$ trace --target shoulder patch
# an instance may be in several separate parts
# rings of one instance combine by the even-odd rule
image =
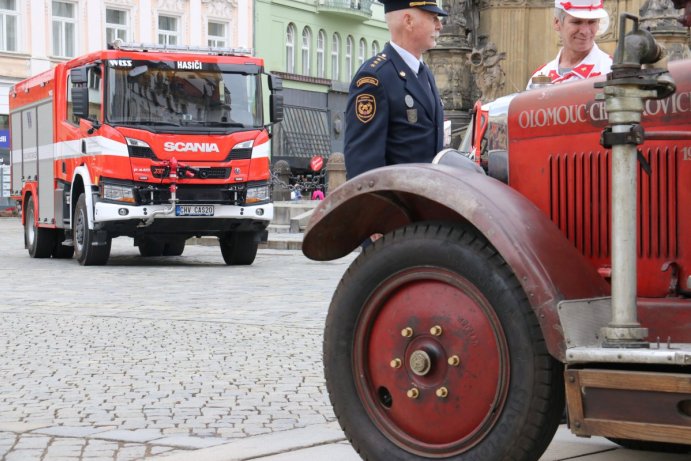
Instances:
[[[385,54],[382,53],[377,55],[371,60],[370,64],[370,68],[375,68],[383,62],[385,62],[387,59]]]
[[[379,82],[376,78],[370,76],[366,76],[361,78],[356,81],[356,87],[360,87],[364,85],[369,84],[374,86],[378,86]]]
[[[373,95],[364,93],[357,96],[355,104],[356,108],[356,117],[363,123],[367,123],[371,121],[374,117],[376,112],[376,101]]]

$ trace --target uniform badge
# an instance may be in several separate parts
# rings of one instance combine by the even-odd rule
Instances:
[[[367,76],[361,78],[357,80],[356,85],[358,88],[366,84],[370,84],[376,86],[379,84],[378,79],[377,79],[373,77]]]
[[[408,94],[409,95],[406,95],[404,99],[405,103],[408,108],[412,108],[414,104],[414,101],[412,96]]]
[[[418,114],[417,109],[408,109],[406,110],[407,118],[408,122],[412,124],[417,123],[418,119]]]
[[[356,117],[363,123],[367,123],[373,119],[376,112],[376,101],[373,95],[369,94],[361,94],[357,96],[355,106],[356,104]]]

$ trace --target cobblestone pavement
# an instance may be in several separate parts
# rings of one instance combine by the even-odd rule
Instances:
[[[322,377],[321,354],[322,330],[328,304],[336,284],[354,256],[330,262],[313,262],[294,250],[260,250],[253,266],[226,267],[217,246],[188,245],[182,257],[141,258],[129,238],[114,238],[110,262],[104,267],[82,267],[74,260],[31,259],[24,248],[21,222],[14,217],[0,220],[0,280],[4,281],[0,298],[0,460],[9,461],[131,460],[204,448],[253,436],[327,423],[334,420]]]

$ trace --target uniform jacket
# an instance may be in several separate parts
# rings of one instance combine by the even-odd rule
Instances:
[[[569,72],[563,75],[558,74],[558,65],[562,50],[560,50],[556,58],[536,70],[528,83],[528,88],[533,77],[540,74],[549,76],[553,83],[571,82],[606,74],[610,72],[612,63],[612,58],[604,52],[595,44],[589,54],[576,66]]]
[[[416,76],[388,42],[382,52],[365,62],[360,68],[351,82],[346,112],[345,146],[344,151],[347,175],[350,179],[368,170],[387,165],[405,163],[430,162],[442,148],[443,138],[443,109],[434,78],[430,76],[434,105],[422,85],[427,83]]]

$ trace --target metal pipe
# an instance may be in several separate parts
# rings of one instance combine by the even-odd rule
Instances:
[[[658,131],[646,131],[644,137],[645,135],[645,140],[686,140],[691,139],[691,131],[668,131],[664,132]]]
[[[636,198],[637,146],[626,144],[612,146],[612,298],[612,318],[610,326],[617,328],[639,327],[636,311],[637,275],[636,264],[637,259],[636,248],[636,215],[637,207]],[[611,128],[613,133],[626,133],[630,131],[630,125],[615,125]]]

